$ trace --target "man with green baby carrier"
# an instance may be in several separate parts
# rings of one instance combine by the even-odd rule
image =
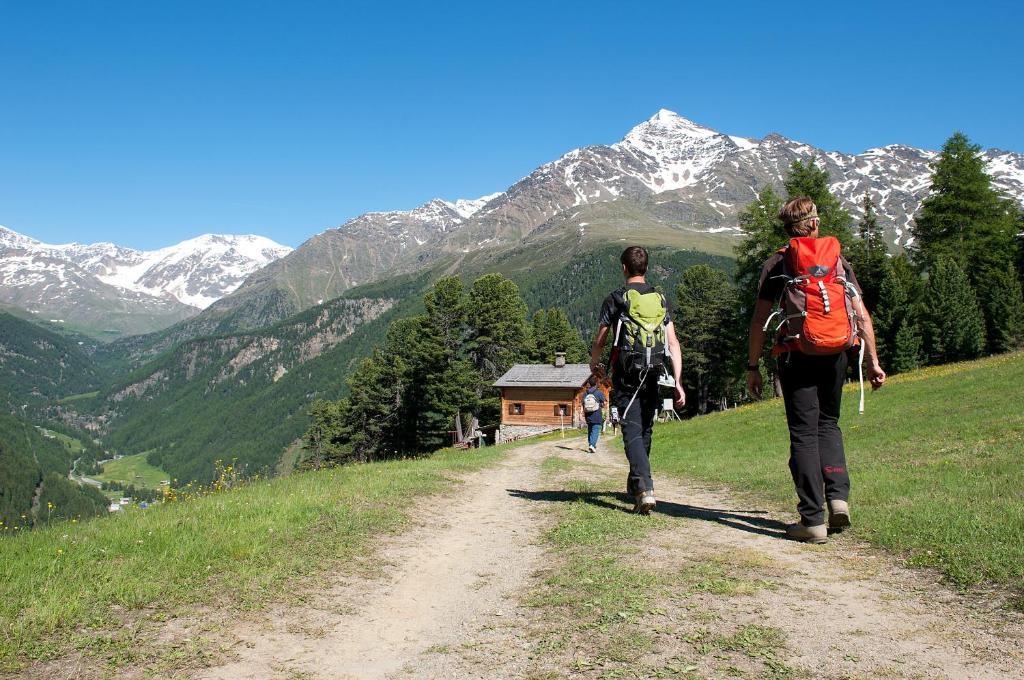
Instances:
[[[614,334],[610,364],[612,379],[612,403],[618,412],[623,434],[624,446],[630,469],[627,481],[627,494],[634,500],[636,513],[648,514],[656,505],[649,458],[654,422],[659,404],[659,384],[673,386],[676,407],[685,405],[685,395],[681,383],[681,352],[672,321],[670,308],[665,297],[645,281],[648,264],[648,253],[643,247],[631,246],[623,252],[620,259],[626,284],[608,296],[603,303],[599,319],[599,328],[592,347],[591,368],[595,375],[603,375],[602,352],[610,332]]]

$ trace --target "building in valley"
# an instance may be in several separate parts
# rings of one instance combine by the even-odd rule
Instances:
[[[516,364],[493,384],[501,391],[501,420],[499,441],[508,441],[517,438],[565,428],[583,427],[585,419],[582,402],[591,372],[588,364],[567,364],[563,353],[558,353],[553,364]],[[607,398],[609,388],[601,386]]]

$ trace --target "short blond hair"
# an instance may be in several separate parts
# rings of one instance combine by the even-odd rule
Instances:
[[[809,197],[801,196],[788,201],[780,210],[778,216],[788,234],[795,237],[806,236],[813,232],[813,227],[809,224],[810,220],[818,218],[817,209],[813,201]]]

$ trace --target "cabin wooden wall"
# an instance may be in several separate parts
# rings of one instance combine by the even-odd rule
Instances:
[[[570,427],[583,426],[585,417],[582,401],[587,388],[519,387],[501,387],[502,404],[501,402],[502,424],[517,425],[544,425],[553,426],[564,425]],[[554,413],[557,404],[567,404],[569,408],[569,415],[561,419]],[[523,403],[524,413],[520,415],[510,414],[510,406],[515,403]],[[606,387],[600,386],[607,398],[609,393]]]
[[[521,425],[559,425],[574,426],[576,418],[580,411],[577,395],[578,390],[570,388],[534,387],[502,387],[502,424]],[[554,411],[557,404],[567,404],[570,414],[561,419]],[[510,406],[515,403],[523,403],[524,411],[522,415],[514,415],[510,413]]]

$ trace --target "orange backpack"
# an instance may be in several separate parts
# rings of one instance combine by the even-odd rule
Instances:
[[[845,278],[845,271],[841,258],[841,245],[835,237],[800,237],[791,239],[787,247],[782,249],[785,283],[778,310],[771,316],[782,315],[782,320],[777,327],[777,341],[773,351],[773,356],[795,350],[812,355],[838,354],[859,344],[859,319],[851,299],[859,295],[856,287]]]

